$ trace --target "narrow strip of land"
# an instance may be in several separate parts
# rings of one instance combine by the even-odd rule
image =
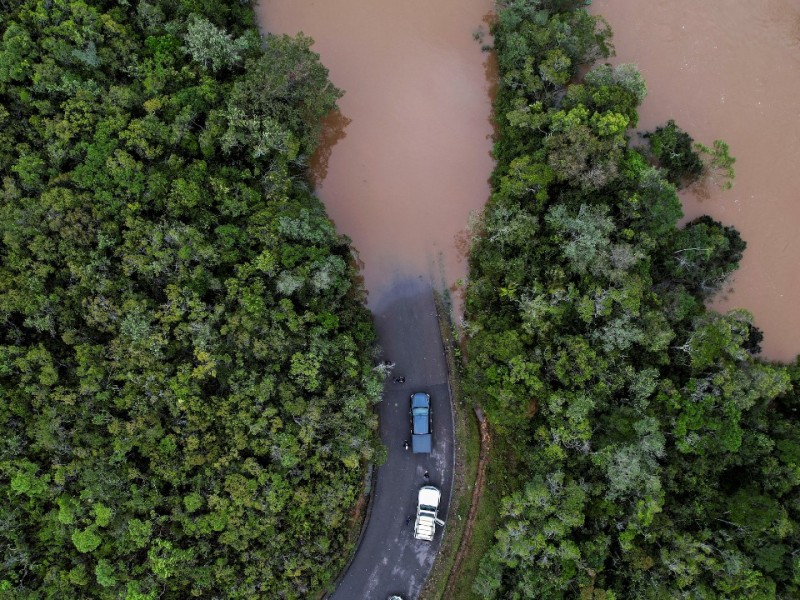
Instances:
[[[473,491],[469,513],[462,538],[460,547],[449,575],[446,587],[446,594],[450,594],[453,590],[460,575],[463,562],[469,549],[480,500],[486,483],[486,469],[488,462],[491,445],[491,437],[489,431],[488,423],[482,410],[477,410],[477,414],[480,425],[480,436],[481,444],[477,475]]]

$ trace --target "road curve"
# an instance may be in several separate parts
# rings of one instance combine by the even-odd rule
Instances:
[[[396,363],[393,373],[387,380],[379,409],[381,438],[387,449],[387,460],[377,471],[370,519],[352,562],[330,598],[334,600],[384,600],[393,593],[409,600],[417,598],[429,573],[440,545],[443,529],[438,527],[433,543],[413,539],[413,519],[416,509],[416,497],[420,486],[430,483],[442,491],[439,517],[446,521],[452,486],[454,458],[453,425],[446,366],[431,285],[421,277],[397,278],[371,307],[384,358]],[[432,397],[433,417],[433,451],[431,455],[417,455],[403,449],[403,442],[410,438],[409,395],[417,391],[428,392]],[[406,377],[405,384],[393,384],[393,378],[401,375]],[[428,470],[430,482],[422,476]],[[411,515],[411,524],[405,524]]]

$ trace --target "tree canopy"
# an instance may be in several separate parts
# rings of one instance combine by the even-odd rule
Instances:
[[[372,404],[380,398],[380,377],[371,367],[374,333],[355,274],[348,240],[339,235],[305,182],[305,163],[318,141],[320,121],[340,97],[305,37],[258,36],[249,3],[196,0],[93,1],[27,0],[0,6],[0,498],[0,596],[12,598],[294,598],[322,587],[341,568],[350,512],[363,485],[364,467],[378,449]]]
[[[498,130],[493,192],[471,251],[471,268],[466,300],[469,393],[481,403],[497,433],[513,451],[515,469],[509,469],[495,541],[485,554],[473,589],[483,598],[643,598],[787,598],[800,596],[800,424],[798,420],[798,370],[756,359],[761,335],[746,310],[717,314],[702,305],[737,266],[746,245],[735,230],[705,216],[678,228],[682,212],[675,185],[702,170],[732,167],[726,146],[715,144],[722,162],[701,162],[690,137],[669,124],[649,136],[650,148],[636,149],[628,142],[646,86],[633,66],[596,64],[611,53],[611,33],[606,23],[574,2],[513,0],[499,3],[494,36],[500,71],[500,85],[495,106]]]

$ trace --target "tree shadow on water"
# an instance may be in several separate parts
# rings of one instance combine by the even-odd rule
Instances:
[[[486,81],[486,87],[487,95],[493,105],[497,97],[499,82],[499,67],[496,53],[492,50],[487,56],[483,64]],[[492,127],[492,131],[488,136],[493,142],[498,138],[498,131],[497,120],[493,110],[489,114],[488,119]]]
[[[701,204],[711,199],[714,195],[716,186],[710,176],[704,176],[684,188],[687,194],[691,195],[697,202]]]
[[[486,84],[485,89],[489,99],[493,105],[497,97],[499,85],[499,66],[496,52],[493,45],[493,39],[489,33],[484,33],[484,24],[487,32],[491,32],[496,20],[496,16],[494,11],[490,11],[481,18],[483,24],[474,35],[476,41],[480,42],[482,51],[486,53],[486,58],[483,63],[485,80]],[[492,131],[489,135],[489,139],[494,142],[497,138],[498,130],[496,117],[493,110],[489,112],[488,119],[492,127]]]
[[[352,120],[341,113],[339,109],[335,109],[328,114],[323,121],[323,126],[319,145],[311,161],[309,173],[312,184],[316,189],[324,180],[327,175],[328,163],[334,146],[342,139],[346,136],[346,127],[350,124]]]

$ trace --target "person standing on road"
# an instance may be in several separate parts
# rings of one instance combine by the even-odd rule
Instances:
[[[410,523],[412,518],[411,516],[407,516],[405,522],[406,526],[409,526]]]
[[[409,444],[408,440],[405,440],[403,445],[405,450],[408,450],[409,448]]]
[[[429,480],[429,472],[426,470],[423,475],[423,477],[427,480]]]

